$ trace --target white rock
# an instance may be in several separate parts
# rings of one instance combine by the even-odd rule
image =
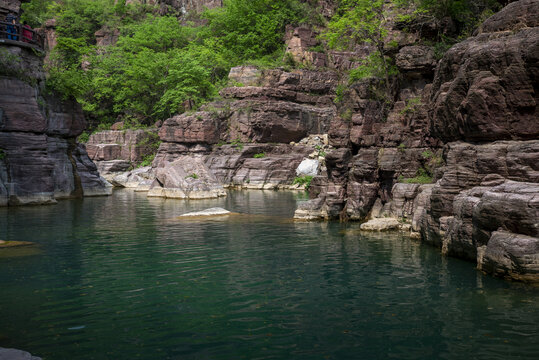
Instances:
[[[217,208],[211,208],[200,211],[187,213],[180,216],[181,217],[205,216],[218,216],[227,215],[231,213],[231,212],[225,209],[216,207]]]
[[[304,159],[299,165],[297,169],[296,170],[296,175],[299,176],[315,176],[318,174],[319,166],[320,164],[318,160],[314,159]]]

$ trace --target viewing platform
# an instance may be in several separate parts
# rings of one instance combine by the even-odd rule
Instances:
[[[32,29],[21,24],[13,24],[8,22],[0,21],[0,44],[17,46],[22,47],[31,48],[39,51],[43,51],[44,47],[44,39],[39,33]]]

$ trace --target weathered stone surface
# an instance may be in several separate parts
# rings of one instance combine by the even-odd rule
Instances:
[[[493,232],[487,246],[482,250],[483,254],[478,259],[478,268],[483,271],[497,276],[516,280],[537,282],[539,278],[539,238],[502,231]]]
[[[161,167],[155,169],[155,176],[156,180],[148,192],[148,196],[185,199],[195,199],[214,198],[227,195],[217,179],[205,164],[203,156],[180,156],[175,161],[165,164]]]
[[[398,220],[394,218],[376,218],[369,221],[360,225],[360,229],[366,231],[382,231],[397,230],[400,224]]]
[[[400,49],[395,59],[396,60],[396,64],[400,71],[407,72],[414,72],[422,74],[427,73],[432,73],[436,65],[436,61],[433,50],[429,47],[416,45],[417,46],[406,46]]]
[[[288,27],[286,34],[286,44],[287,46],[286,51],[296,62],[308,65],[313,65],[317,67],[324,67],[327,63],[327,56],[323,53],[318,52],[311,50],[320,43],[317,37],[317,33],[311,29],[306,27],[300,27],[294,28]]]
[[[443,176],[433,189],[432,193],[430,214],[436,219],[453,214],[453,201],[456,195],[465,190],[481,185],[484,180],[488,182],[492,181],[492,175],[495,174],[505,179],[526,182],[539,182],[539,140],[529,141],[502,141],[481,145],[476,145],[460,142],[448,144],[444,152],[446,165],[441,169]]]
[[[539,137],[539,126],[537,126],[539,93],[535,87],[539,80],[539,26],[512,32],[483,33],[456,45],[447,52],[438,66],[434,81],[431,101],[433,105],[429,115],[433,134],[445,141],[465,140],[470,141],[490,141],[508,139],[531,139]]]
[[[479,27],[479,33],[489,33],[510,30],[512,31],[519,30],[526,27],[539,27],[539,3],[537,0],[521,0],[517,1],[511,2],[500,11],[489,18]]]
[[[240,84],[244,86],[257,86],[260,79],[262,73],[257,67],[253,66],[239,66],[237,67],[233,67],[230,71],[228,76],[229,80],[236,84]]]
[[[153,183],[155,179],[155,175],[153,170],[150,166],[146,166],[129,171],[121,173],[116,173],[111,176],[109,181],[115,186],[119,187],[132,188],[136,191],[148,191]]]
[[[158,138],[156,134],[156,129],[151,128],[143,130],[141,129],[134,130],[130,129],[124,130],[108,130],[95,133],[90,136],[86,146],[87,152],[91,159],[99,163],[104,161],[121,160],[136,164],[142,160],[146,156],[154,152]]]
[[[120,33],[119,29],[113,29],[103,28],[97,31],[96,31],[94,35],[96,39],[96,45],[99,46],[107,46],[116,44],[119,38],[120,34]]]
[[[226,124],[221,118],[210,112],[198,112],[194,114],[187,114],[177,115],[165,121],[159,131],[159,135],[162,141],[182,143],[201,143],[214,144],[218,142]]]
[[[29,353],[25,351],[14,349],[0,348],[0,360],[41,360],[41,358],[39,357],[33,356]]]
[[[313,106],[297,104],[292,102],[274,101],[247,101],[236,101],[234,108],[234,112],[230,118],[230,122],[228,134],[230,139],[239,139],[243,141],[266,142],[276,142],[285,143],[298,141],[310,134],[318,134],[327,132],[331,118],[334,114],[334,110],[330,108],[320,108]]]
[[[446,254],[476,261],[479,269],[501,276],[524,280],[539,279],[539,184],[509,181],[493,187],[482,186],[461,192],[454,200],[453,216],[439,218],[441,223],[447,223],[440,226],[443,239],[442,251]]]
[[[75,139],[85,128],[86,123],[79,105],[71,101],[60,101],[59,96],[43,91],[45,77],[42,58],[27,49],[13,46],[2,47],[18,60],[12,61],[2,73],[10,75],[0,77],[0,206],[11,205],[40,204],[55,203],[57,199],[93,195],[110,194],[109,185],[98,174],[94,164],[89,159],[84,148],[78,148]]]
[[[217,149],[210,155],[206,158],[206,163],[212,172],[218,178],[221,183],[231,186],[237,186],[249,188],[274,188],[285,187],[293,182],[296,175],[295,171],[301,162],[312,149],[308,147],[301,146],[258,144],[249,144],[240,149],[232,146],[226,145]],[[263,154],[266,156],[259,158],[255,158],[255,154]]]

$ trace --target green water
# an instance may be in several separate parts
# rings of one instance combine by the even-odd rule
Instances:
[[[193,202],[153,199],[126,190],[117,192],[111,197],[64,201],[54,206],[0,209],[0,239],[32,241],[40,245],[35,249],[0,251],[0,346],[24,349],[47,360],[78,359],[531,359],[539,357],[539,289],[507,282],[479,274],[471,263],[442,257],[437,250],[402,237],[385,235],[367,236],[358,233],[357,224],[321,223],[295,223],[290,220],[297,203],[306,199],[301,195],[284,192],[231,192],[226,199]],[[220,206],[246,215],[210,220],[180,221],[174,217],[186,212]]]

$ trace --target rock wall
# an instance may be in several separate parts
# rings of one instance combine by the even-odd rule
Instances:
[[[538,221],[539,147],[539,127],[537,110],[539,75],[539,0],[521,0],[512,3],[486,21],[473,36],[451,48],[440,61],[432,48],[420,43],[420,36],[454,32],[449,23],[424,24],[416,30],[411,23],[406,33],[394,14],[388,17],[388,40],[395,44],[388,51],[400,73],[387,83],[375,78],[364,79],[349,85],[341,75],[373,50],[367,45],[359,45],[351,52],[321,52],[316,32],[307,28],[288,28],[286,38],[287,50],[294,60],[308,68],[288,71],[282,69],[262,70],[248,66],[235,68],[229,73],[230,87],[221,90],[221,99],[205,106],[198,111],[174,116],[163,123],[158,132],[161,143],[151,167],[115,176],[117,184],[136,187],[152,196],[194,199],[221,196],[225,187],[266,189],[297,188],[293,183],[302,162],[309,158],[318,163],[309,190],[311,200],[299,206],[294,217],[304,220],[338,219],[362,221],[384,218],[399,218],[364,228],[379,229],[389,225],[411,230],[411,235],[440,248],[443,253],[475,261],[479,269],[503,277],[527,281],[539,281]],[[102,155],[123,152],[112,145],[102,148]],[[334,10],[334,2],[325,1],[318,3],[329,12]]]
[[[313,180],[314,199],[300,206],[296,213],[298,219],[352,219],[361,221],[378,217],[397,217],[407,220],[415,233],[422,241],[441,248],[444,254],[468,259],[477,263],[479,269],[503,277],[527,281],[539,281],[538,214],[539,128],[538,100],[539,68],[539,0],[521,0],[510,4],[483,24],[474,36],[452,47],[438,64],[428,46],[400,46],[394,60],[401,73],[399,81],[390,86],[390,96],[396,100],[392,108],[384,116],[383,103],[371,92],[378,85],[371,80],[354,84],[345,95],[330,126],[330,144],[338,148],[326,157],[327,177],[319,176]],[[427,178],[423,175],[430,175],[432,184],[411,184]]]
[[[110,194],[111,190],[109,184],[100,177],[96,167],[88,157],[84,147],[76,143],[76,138],[84,129],[86,125],[80,106],[71,101],[61,101],[55,96],[43,91],[44,77],[41,58],[27,49],[11,46],[2,46],[2,71],[0,77],[0,206],[55,203],[57,199]]]

